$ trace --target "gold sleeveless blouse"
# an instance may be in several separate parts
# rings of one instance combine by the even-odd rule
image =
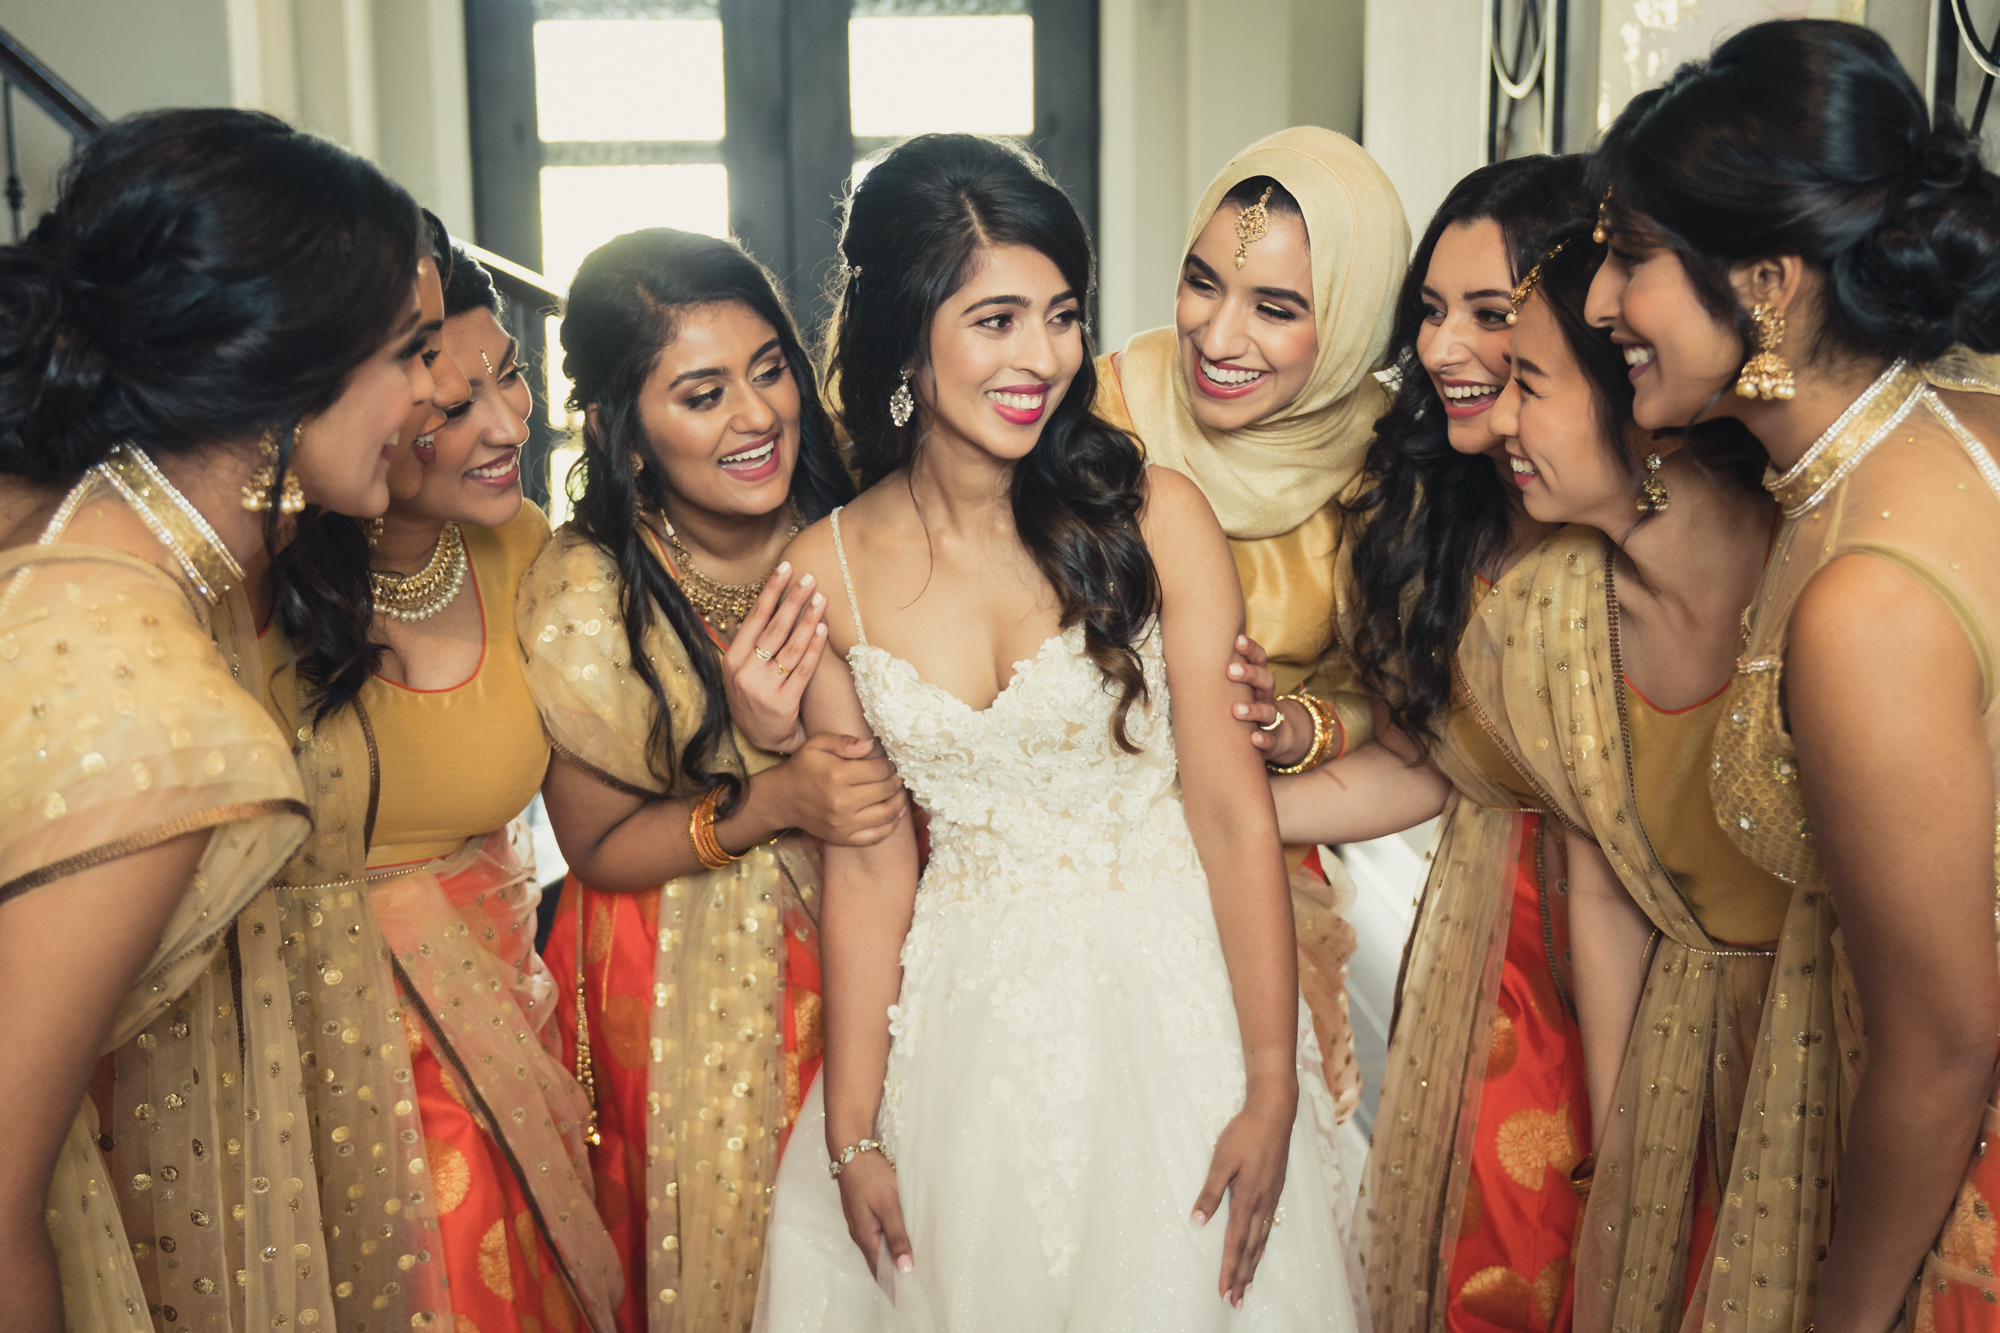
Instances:
[[[1783,714],[1782,667],[1791,613],[1810,578],[1838,556],[1859,552],[1888,560],[1932,589],[1960,621],[1981,663],[1984,728],[2000,771],[2000,717],[1995,710],[1994,627],[2000,620],[2000,560],[1994,559],[2000,523],[2000,468],[1936,390],[2000,393],[1991,360],[1958,351],[1922,367],[1896,362],[1879,377],[1788,472],[1767,478],[1786,520],[1748,620],[1749,634],[1717,733],[1709,786],[1717,818],[1738,848],[1765,870],[1797,885],[1779,946],[1740,1128],[1704,1278],[1683,1327],[1731,1329],[1796,1328],[1808,1319],[1831,1227],[1845,1118],[1865,1053],[1863,1029],[1816,843],[1800,790],[1800,766]],[[1982,1285],[1990,1302],[2000,1291],[1991,1277],[1956,1269],[1951,1276]],[[1935,1252],[1927,1262],[1927,1279],[1941,1261]]]

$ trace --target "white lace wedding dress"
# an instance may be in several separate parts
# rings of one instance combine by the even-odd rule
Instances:
[[[857,644],[847,656],[868,720],[930,818],[931,857],[915,899],[879,1125],[894,1156],[915,1265],[885,1297],[849,1236],[825,1159],[822,1090],[814,1085],[779,1172],[755,1325],[779,1333],[862,1330],[1077,1330],[1356,1330],[1361,1283],[1334,1139],[1334,1114],[1304,1005],[1299,1008],[1300,1098],[1277,1227],[1241,1310],[1217,1295],[1226,1210],[1200,1229],[1189,1221],[1219,1133],[1243,1103],[1245,1080],[1238,1026],[1205,878],[1181,803],[1158,624],[1140,650],[1152,701],[1127,723],[1140,754],[1125,754],[1110,738],[1114,698],[1082,648],[1081,626],[1047,640],[985,711],[974,710],[868,640],[856,605]]]

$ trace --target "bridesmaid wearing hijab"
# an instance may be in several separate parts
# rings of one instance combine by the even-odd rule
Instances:
[[[433,394],[414,283],[420,252],[415,202],[363,159],[256,112],[195,109],[139,115],[111,126],[79,150],[56,205],[25,242],[0,250],[0,687],[0,1002],[10,1027],[0,1057],[9,1110],[0,1143],[0,1282],[7,1328],[25,1333],[128,1333],[136,1327],[333,1327],[331,1282],[313,1172],[273,894],[259,892],[308,831],[300,783],[281,734],[255,700],[256,626],[273,604],[272,557],[306,503],[380,514],[396,424]],[[116,1050],[109,1086],[85,1098],[99,1053]]]
[[[1300,126],[1265,138],[1240,153],[1214,178],[1194,212],[1177,287],[1175,325],[1135,334],[1123,352],[1098,357],[1098,415],[1134,434],[1149,458],[1191,476],[1215,510],[1229,541],[1246,601],[1248,640],[1236,679],[1276,686],[1277,704],[1237,705],[1237,717],[1273,728],[1255,739],[1276,771],[1303,772],[1364,742],[1372,733],[1372,705],[1332,637],[1336,603],[1334,558],[1341,541],[1340,495],[1358,476],[1389,395],[1372,373],[1383,363],[1411,238],[1402,206],[1386,174],[1358,145],[1331,130]],[[1289,847],[1301,977],[1328,1075],[1344,1117],[1360,1098],[1342,979],[1355,937],[1338,912],[1344,878],[1309,846]]]

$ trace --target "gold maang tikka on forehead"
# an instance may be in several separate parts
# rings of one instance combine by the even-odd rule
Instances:
[[[1240,268],[1245,264],[1248,246],[1264,239],[1268,234],[1268,212],[1267,205],[1275,187],[1267,185],[1258,201],[1240,214],[1235,227],[1238,243],[1234,256],[1235,267]]]
[[[1517,324],[1519,311],[1539,280],[1544,266],[1562,252],[1569,242],[1565,240],[1558,244],[1533,267],[1511,294],[1510,308],[1505,321],[1509,326]]]

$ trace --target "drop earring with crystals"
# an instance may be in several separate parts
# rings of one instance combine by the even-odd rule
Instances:
[[[1747,360],[1740,373],[1735,389],[1739,396],[1767,401],[1793,399],[1795,391],[1794,375],[1788,363],[1775,351],[1785,337],[1786,323],[1784,314],[1768,304],[1759,303],[1752,310],[1751,317],[1756,329],[1758,345],[1756,354]]]
[[[1641,484],[1639,497],[1636,502],[1636,508],[1641,515],[1653,516],[1667,512],[1671,499],[1670,493],[1658,474],[1663,462],[1662,456],[1657,452],[1652,452],[1646,459],[1647,474]]]
[[[889,409],[892,422],[898,429],[906,426],[914,414],[915,404],[909,386],[910,375],[908,370],[904,370],[901,375],[901,382],[889,399]]]

